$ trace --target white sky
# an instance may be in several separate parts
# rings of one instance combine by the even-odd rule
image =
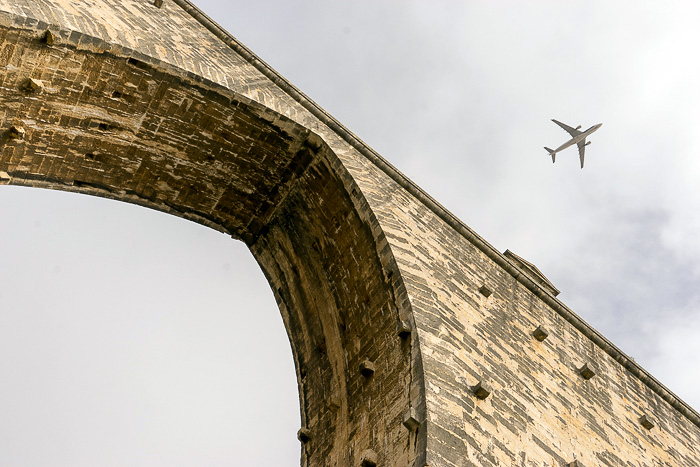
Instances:
[[[537,265],[562,292],[559,298],[688,403],[700,408],[700,286],[700,146],[694,132],[700,123],[700,63],[694,56],[700,37],[700,5],[695,2],[593,1],[583,2],[245,1],[201,0],[198,4],[224,27],[501,251],[507,248]],[[244,245],[195,224],[141,208],[85,196],[0,186],[0,241],[4,245],[0,267],[0,465],[207,465],[294,466],[299,464],[299,419],[295,377],[289,346],[271,291]],[[550,118],[575,126],[605,125],[589,139],[585,168],[580,171],[575,147],[560,154],[554,166],[542,146],[556,147],[569,138]]]

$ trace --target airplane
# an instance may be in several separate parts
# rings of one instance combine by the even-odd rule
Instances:
[[[584,160],[585,146],[591,144],[591,142],[586,142],[586,138],[602,126],[602,123],[594,125],[585,131],[578,131],[581,127],[580,125],[575,128],[572,128],[556,120],[552,119],[552,121],[569,133],[572,137],[572,139],[563,144],[555,150],[545,147],[545,148],[551,156],[554,164],[556,153],[561,151],[577,143],[581,165],[582,169],[584,165]]]

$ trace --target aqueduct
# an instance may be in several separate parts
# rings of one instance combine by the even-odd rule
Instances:
[[[263,270],[277,299],[292,345],[300,396],[302,465],[521,466],[597,465],[604,466],[697,466],[700,455],[700,416],[555,298],[557,292],[532,264],[508,252],[502,255],[186,0],[0,0],[0,183],[74,191],[142,205],[201,223],[245,241]]]

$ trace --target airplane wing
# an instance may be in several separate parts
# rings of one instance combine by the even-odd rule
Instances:
[[[584,137],[583,141],[578,142],[578,148],[581,166],[582,169],[584,165],[584,158],[586,142]]]
[[[563,129],[569,133],[572,137],[574,137],[580,134],[582,132],[573,128],[554,119],[551,120],[558,125]]]

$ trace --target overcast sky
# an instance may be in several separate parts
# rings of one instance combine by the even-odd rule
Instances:
[[[700,125],[700,62],[695,57],[700,38],[700,5],[695,2],[595,1],[582,2],[240,1],[197,1],[204,11],[498,249],[509,249],[535,264],[561,291],[560,299],[689,404],[700,408],[700,286],[700,143],[695,133]],[[295,466],[299,464],[299,411],[292,357],[276,304],[260,270],[243,244],[193,223],[139,207],[79,195],[0,186],[0,307],[0,465],[206,465]],[[562,152],[554,165],[542,146],[557,147],[569,138],[550,118],[585,128],[600,122],[605,125],[589,139],[584,170],[580,170],[575,147]]]

